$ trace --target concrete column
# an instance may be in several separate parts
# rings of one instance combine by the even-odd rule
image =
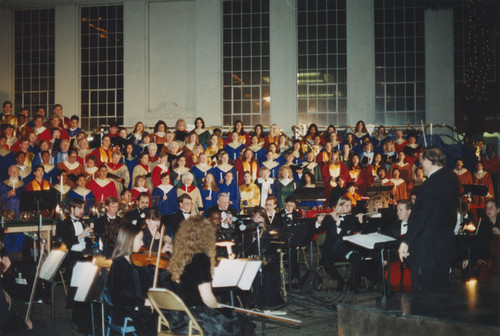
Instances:
[[[222,21],[221,0],[200,0],[196,1],[195,26],[195,40],[196,94],[196,100],[195,115],[204,118],[206,125],[222,125]]]
[[[443,9],[439,10],[425,10],[425,69],[426,123],[445,123],[451,126],[455,125],[454,88],[454,56],[453,13],[453,9]]]
[[[374,122],[375,91],[374,34],[374,22],[373,5],[372,1],[360,0],[348,0],[346,4],[347,54],[347,120],[350,125],[354,125],[359,120],[364,120],[368,125]]]
[[[149,88],[148,73],[148,49],[149,39],[147,2],[141,1],[126,1],[124,4],[124,103],[124,125],[133,125],[138,121],[145,121],[147,111],[149,110],[148,101],[148,92]]]
[[[270,113],[270,122],[278,124],[287,134],[291,134],[291,126],[296,124],[298,119],[297,98],[297,53],[296,0],[270,0],[270,94],[271,98]]]
[[[81,115],[80,102],[80,27],[79,7],[75,4],[61,4],[56,6],[55,11],[55,103],[63,105],[65,116],[70,116],[74,114]],[[53,111],[48,111],[49,115]]]
[[[0,105],[6,100],[10,100],[14,105],[14,31],[13,16],[14,14],[12,10],[5,8],[0,8],[0,31],[2,32],[0,35],[0,44],[2,47],[2,52],[0,52],[0,72],[3,76],[0,76]]]

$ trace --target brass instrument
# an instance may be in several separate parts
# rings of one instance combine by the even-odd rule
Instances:
[[[478,160],[482,159],[481,158],[481,152],[484,146],[484,144],[482,140],[475,140],[473,143],[473,145],[475,149],[475,154]]]

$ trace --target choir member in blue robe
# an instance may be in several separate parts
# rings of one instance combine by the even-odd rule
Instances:
[[[8,178],[1,183],[0,188],[0,201],[3,205],[3,210],[10,210],[14,211],[16,217],[19,217],[20,197],[21,194],[24,189],[23,182],[19,178],[19,170],[17,166],[11,165],[8,169]]]
[[[133,173],[135,166],[137,166],[139,162],[138,158],[134,153],[134,145],[132,144],[127,144],[126,149],[126,153],[124,154],[125,160],[124,158],[124,163],[127,167],[129,171],[129,175],[133,177]],[[130,190],[132,187],[132,180],[134,179],[130,179],[129,185],[124,187]]]
[[[245,145],[241,143],[239,137],[238,133],[234,132],[232,133],[231,134],[231,142],[230,142],[225,146],[224,147],[224,151],[228,153],[230,161],[232,162],[241,156],[242,149],[245,148]]]
[[[178,211],[177,190],[173,186],[170,181],[170,177],[169,173],[162,173],[160,176],[162,183],[152,190],[152,200],[153,206],[157,206],[162,216],[167,215],[172,215]]]
[[[230,203],[231,207],[236,208],[238,212],[240,211],[239,200],[239,189],[236,182],[233,171],[229,171],[225,174],[224,179],[224,183],[218,185],[219,191],[219,193],[227,193],[230,199]]]
[[[79,174],[76,181],[77,187],[74,188],[67,193],[66,198],[68,202],[74,199],[81,199],[85,201],[85,214],[88,214],[91,205],[95,204],[95,199],[94,195],[91,190],[85,187],[87,179],[84,174]]]
[[[208,209],[213,206],[217,205],[217,197],[219,189],[218,188],[213,175],[209,172],[205,177],[204,181],[199,187],[200,192],[204,209]]]
[[[225,179],[225,176],[227,172],[231,172],[234,178],[235,174],[235,170],[233,165],[229,164],[229,157],[228,153],[224,152],[220,152],[220,162],[212,168],[212,174],[213,174],[216,181],[216,182],[219,186],[224,183]]]
[[[199,156],[199,162],[195,165],[192,166],[191,171],[193,173],[195,180],[194,184],[198,185],[203,183],[203,181],[206,175],[212,171],[212,167],[208,162],[208,155],[205,153],[201,153]]]

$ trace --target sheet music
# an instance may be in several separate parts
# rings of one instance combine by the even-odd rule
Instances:
[[[386,235],[375,233],[368,234],[356,234],[351,236],[347,236],[343,237],[343,240],[348,241],[356,245],[369,249],[374,249],[374,246],[378,243],[384,243],[386,242],[395,241],[396,239]]]
[[[41,268],[40,274],[40,278],[49,281],[53,278],[59,267],[63,261],[64,257],[66,256],[66,252],[59,250],[52,250],[46,259]]]
[[[98,266],[93,264],[90,262],[83,262],[79,261],[74,265],[70,287],[77,287],[77,290],[75,294],[74,300],[80,302],[84,302],[91,287],[94,281],[95,276],[99,268]]]
[[[259,269],[261,265],[261,261],[251,260],[246,262],[245,267],[237,285],[240,289],[245,290],[250,290],[250,289]]]
[[[232,287],[238,287],[243,290],[249,290],[258,271],[261,265],[261,261],[237,259],[221,259],[219,265],[215,268],[212,283],[213,288]]]

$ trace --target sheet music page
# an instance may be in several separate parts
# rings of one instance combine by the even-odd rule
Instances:
[[[238,283],[245,268],[245,264],[247,263],[247,260],[229,259],[221,259],[219,264],[214,270],[214,274],[212,282],[212,287],[216,288],[225,287],[233,287],[238,286]]]
[[[54,276],[62,262],[66,254],[66,252],[59,250],[52,250],[44,262],[41,268],[40,273],[40,278],[48,281]]]
[[[238,287],[243,290],[250,290],[250,289],[260,267],[262,262],[260,261],[253,260],[249,260],[248,262],[247,260],[245,267],[238,283]]]
[[[343,237],[343,240],[348,241],[359,246],[369,249],[374,249],[375,244],[387,242],[391,241],[395,241],[396,239],[386,235],[375,233],[368,234],[359,234],[348,236]]]
[[[92,286],[96,274],[98,270],[98,266],[93,264],[90,262],[82,262],[80,261],[75,264],[73,271],[70,287],[77,287],[77,290],[75,294],[74,300],[80,302],[84,302],[91,286]]]

